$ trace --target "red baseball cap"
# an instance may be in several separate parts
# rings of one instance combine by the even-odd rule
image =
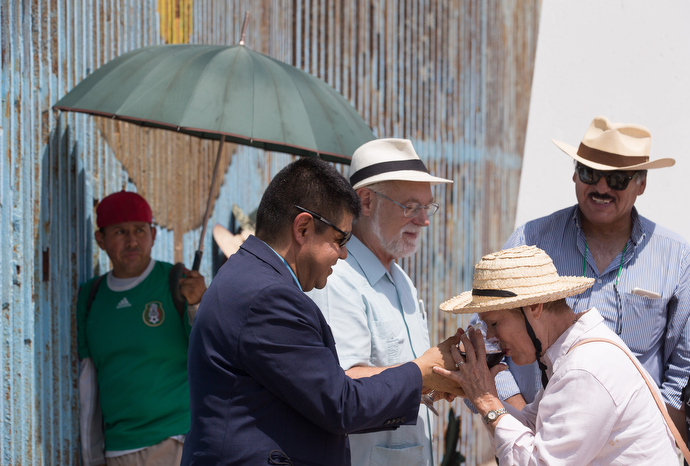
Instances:
[[[115,224],[126,222],[140,222],[153,223],[153,218],[151,208],[145,199],[140,195],[134,192],[128,192],[123,190],[106,196],[99,204],[96,209],[97,219],[97,225],[99,229]]]

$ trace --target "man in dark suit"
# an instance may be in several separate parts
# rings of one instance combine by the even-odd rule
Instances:
[[[416,422],[422,390],[434,389],[446,392],[458,392],[457,387],[433,373],[433,365],[455,369],[448,349],[459,340],[454,336],[415,360],[367,378],[350,379],[339,366],[333,336],[320,310],[304,291],[324,287],[337,259],[347,257],[346,243],[351,235],[352,221],[360,212],[360,200],[347,181],[329,164],[318,159],[302,158],[280,171],[268,186],[257,210],[256,231],[222,267],[202,300],[190,337],[188,365],[191,400],[191,428],[184,445],[182,465],[258,465],[265,464],[346,466],[350,464],[348,432],[387,429]]]

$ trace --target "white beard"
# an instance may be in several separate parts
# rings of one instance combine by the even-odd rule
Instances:
[[[380,222],[380,216],[376,215],[372,222],[372,228],[373,232],[380,242],[381,248],[389,255],[397,259],[407,257],[413,255],[417,250],[420,244],[422,227],[409,223],[400,230],[392,238],[384,238],[382,231],[382,226]],[[412,241],[405,239],[404,232],[417,233],[416,239]]]

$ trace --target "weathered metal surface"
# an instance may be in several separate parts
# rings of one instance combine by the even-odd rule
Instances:
[[[113,154],[120,163],[139,192],[150,202],[156,223],[173,231],[175,252],[174,261],[181,262],[183,253],[182,236],[188,231],[197,229],[202,225],[211,186],[214,166],[218,152],[219,142],[199,138],[173,132],[146,128],[116,120],[102,117],[93,117]],[[226,172],[237,144],[223,143],[217,178],[222,177]],[[221,182],[217,182],[211,197],[211,210],[219,193]],[[157,175],[164,174],[163,178]]]
[[[251,11],[245,42],[251,48],[305,70],[327,81],[355,105],[378,137],[409,137],[433,173],[456,180],[453,185],[434,188],[443,209],[434,218],[418,254],[401,262],[417,284],[428,311],[432,342],[439,342],[466,321],[438,314],[439,302],[470,287],[473,267],[483,253],[500,248],[512,229],[528,110],[540,5],[539,0],[350,0],[202,0],[64,0],[0,0],[1,96],[0,133],[0,287],[1,295],[0,342],[0,465],[77,465],[79,460],[75,303],[78,284],[109,269],[108,257],[93,243],[94,205],[108,193],[124,188],[146,193],[164,227],[159,230],[153,256],[173,262],[176,243],[183,248],[176,255],[190,265],[201,233],[194,229],[175,242],[167,214],[189,202],[206,207],[210,169],[198,155],[215,154],[214,145],[206,148],[192,141],[174,142],[168,134],[152,134],[153,142],[135,130],[101,131],[94,117],[53,112],[50,107],[85,76],[119,54],[143,46],[169,42],[237,44],[245,12]],[[226,155],[232,154],[209,225],[228,225],[233,202],[247,212],[254,210],[269,179],[294,157],[240,146],[233,151],[228,144]],[[460,402],[452,403],[462,417],[461,450],[470,466],[483,459],[481,427]],[[153,143],[169,147],[186,143],[190,153],[188,161],[141,160]],[[449,404],[441,403],[434,453],[438,462],[442,459],[444,427]],[[213,248],[210,227],[206,236],[202,272],[211,280]]]

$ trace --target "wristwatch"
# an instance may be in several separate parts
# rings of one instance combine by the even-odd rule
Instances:
[[[500,416],[507,413],[507,411],[505,408],[501,408],[497,410],[492,410],[488,412],[486,416],[483,418],[486,425],[494,421]]]

